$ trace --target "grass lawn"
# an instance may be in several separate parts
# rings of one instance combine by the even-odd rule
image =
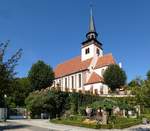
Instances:
[[[54,119],[50,121],[53,123],[60,124],[64,124],[68,125],[77,126],[91,128],[98,129],[102,128],[107,129],[113,129],[111,128],[121,129],[136,125],[141,123],[142,122],[141,119],[129,118],[117,118],[115,123],[114,124],[110,124],[104,125],[94,123],[90,124],[83,123],[83,121],[85,118],[81,116],[76,116],[68,118]]]

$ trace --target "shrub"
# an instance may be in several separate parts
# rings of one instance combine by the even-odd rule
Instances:
[[[34,118],[35,118],[36,115],[39,119],[41,113],[45,113],[49,114],[51,118],[55,118],[57,114],[57,117],[60,117],[64,112],[66,110],[69,108],[68,101],[68,93],[57,91],[48,91],[42,90],[40,91],[36,91],[32,93],[27,97],[25,102],[26,104],[27,109],[31,112],[31,117]]]
[[[80,115],[84,116],[88,115],[86,113],[86,107],[80,107],[79,111]]]
[[[143,113],[146,114],[150,114],[150,108],[144,108],[144,109]]]

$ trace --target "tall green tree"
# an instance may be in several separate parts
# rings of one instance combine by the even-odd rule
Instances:
[[[30,81],[29,82],[28,78],[17,78],[13,80],[13,83],[11,88],[11,92],[9,96],[7,98],[7,103],[9,106],[10,107],[17,107],[15,106],[24,107],[25,105],[25,100],[26,98],[32,90],[31,88]]]
[[[104,79],[104,83],[108,85],[111,89],[113,92],[116,88],[120,88],[120,87],[125,85],[127,77],[125,71],[117,65],[110,65],[106,70],[103,75]]]
[[[10,92],[12,86],[13,80],[16,74],[15,69],[15,68],[18,63],[19,58],[20,59],[22,53],[22,49],[20,49],[13,55],[7,60],[5,59],[5,55],[7,47],[8,47],[9,41],[8,42],[2,43],[0,43],[0,105],[1,107],[4,106],[4,94],[8,96]]]
[[[38,61],[34,64],[32,66],[28,74],[28,77],[31,83],[31,86],[33,90],[40,90],[48,87],[52,85],[54,78],[54,73],[51,67],[42,61],[40,60]]]

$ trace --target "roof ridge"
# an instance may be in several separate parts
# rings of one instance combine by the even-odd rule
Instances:
[[[108,53],[108,54],[103,55],[103,58],[105,56],[109,56],[109,55],[113,56],[112,53]]]

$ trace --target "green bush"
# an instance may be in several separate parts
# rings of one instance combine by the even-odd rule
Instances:
[[[147,118],[150,122],[150,114],[142,114],[142,117]]]
[[[144,108],[144,110],[143,114],[150,114],[150,108]]]
[[[25,104],[26,102],[26,106],[29,112],[30,110],[31,114],[31,118],[40,118],[40,114],[43,113],[47,113],[51,118],[55,118],[56,116],[59,117],[64,113],[64,110],[67,110],[69,105],[68,104],[68,94],[64,92],[50,91],[40,90],[42,91],[37,91],[30,93],[30,94],[26,99]]]
[[[86,107],[80,107],[79,111],[80,115],[85,116],[86,116]]]

